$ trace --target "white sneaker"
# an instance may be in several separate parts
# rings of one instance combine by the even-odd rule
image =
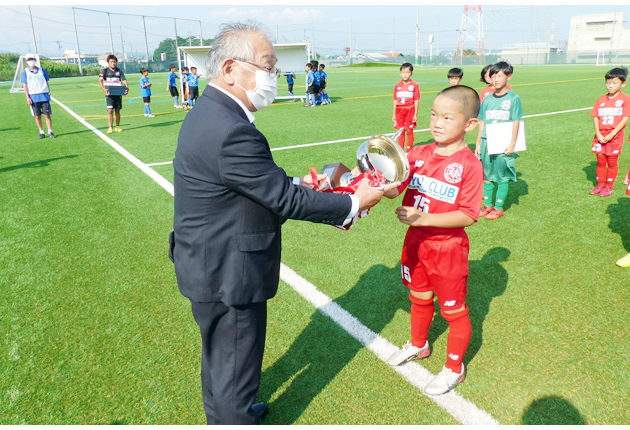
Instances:
[[[143,115],[146,117],[149,115],[146,113]]]
[[[156,116],[152,114],[146,114],[145,116],[152,118]]]
[[[422,359],[428,357],[430,354],[430,350],[428,340],[427,340],[423,348],[419,348],[412,345],[410,341],[409,341],[399,350],[390,356],[387,360],[388,364],[392,366],[396,366],[407,362],[411,360]]]
[[[424,387],[424,392],[429,395],[437,395],[444,394],[451,390],[465,380],[466,374],[463,362],[461,373],[457,374],[450,369],[444,366],[441,372]]]

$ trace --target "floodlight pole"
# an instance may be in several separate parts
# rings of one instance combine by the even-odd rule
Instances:
[[[393,21],[392,36],[392,64],[393,62],[394,58],[394,54],[395,46],[394,48],[395,40],[395,17],[393,17]]]
[[[34,27],[32,17],[30,5],[28,7],[31,24],[32,34],[34,43],[35,53],[35,54],[39,55],[38,52],[35,35],[34,31]],[[76,30],[76,25],[75,28]]]
[[[416,33],[416,40],[415,59],[415,63],[417,66],[418,62],[418,47],[419,27],[419,6],[417,6],[417,14]]]
[[[199,46],[203,46],[202,28],[202,24],[201,21],[199,21],[200,35],[200,42]]]
[[[353,41],[352,36],[352,20],[350,20],[350,54],[349,63],[351,66],[352,62],[352,45]]]
[[[75,35],[77,47],[78,61],[80,75],[83,76],[81,61],[81,57],[79,43],[78,35],[75,16],[74,7],[72,9],[74,26],[75,30]],[[30,10],[30,5],[29,8]]]
[[[314,35],[314,21],[312,24],[312,49],[313,57],[316,61],[317,59],[315,50]]]
[[[176,55],[177,53],[178,71],[180,76],[181,76],[181,60],[180,53],[178,45],[178,40],[176,22],[176,18],[174,18],[175,39]],[[179,89],[182,96],[183,98],[183,86],[182,79],[180,78]],[[182,106],[183,104],[183,99],[182,100]]]
[[[121,43],[122,47],[122,54],[124,70],[126,70],[126,60],[125,56],[124,43],[122,30],[122,26],[120,26]]]
[[[438,13],[437,28],[437,39],[436,56],[440,57],[439,56],[439,47],[440,29],[440,16]]]
[[[110,37],[110,42],[111,54],[115,56],[113,44],[113,39],[111,25],[110,15],[111,14],[107,13],[108,18],[108,22]],[[145,31],[145,38],[146,36],[146,29]],[[143,18],[144,20],[144,17]]]
[[[149,54],[147,37],[145,19],[144,14],[142,17],[143,23],[144,32],[145,42],[145,46],[147,58],[147,68],[148,70],[149,62]]]

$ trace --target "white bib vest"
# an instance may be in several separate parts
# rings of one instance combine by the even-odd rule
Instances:
[[[36,73],[29,69],[25,69],[26,76],[27,80],[27,86],[29,94],[38,94],[49,93],[49,88],[46,80],[43,73],[42,68],[38,68]]]

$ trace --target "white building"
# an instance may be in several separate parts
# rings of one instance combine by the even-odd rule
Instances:
[[[567,49],[567,61],[578,63],[596,63],[599,55],[600,60],[605,57],[605,62],[626,63],[630,60],[630,29],[623,29],[623,12],[612,13],[607,13],[576,16],[571,18],[569,38]]]

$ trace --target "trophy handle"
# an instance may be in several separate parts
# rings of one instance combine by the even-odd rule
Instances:
[[[404,129],[402,127],[390,137],[395,142],[402,133],[403,133]]]

